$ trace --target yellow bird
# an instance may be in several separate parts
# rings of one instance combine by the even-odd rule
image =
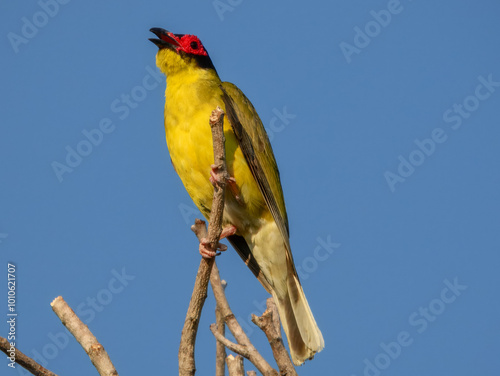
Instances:
[[[267,291],[272,295],[277,305],[281,321],[288,340],[291,356],[294,364],[299,365],[324,348],[323,336],[316,323],[301,286],[294,264],[289,241],[288,220],[277,166],[270,143],[262,123],[252,104],[235,85],[221,81],[207,52],[199,38],[193,35],[174,34],[161,28],[150,29],[158,37],[150,39],[159,49],[156,58],[156,64],[166,76],[166,100],[164,114],[166,139],[172,163],[193,201],[207,219],[210,215],[213,195],[213,185],[218,177],[213,165],[214,161],[211,130],[208,121],[212,111],[219,105],[225,112],[224,127],[227,169],[231,178],[226,191],[223,221],[224,234]],[[204,257],[213,257],[213,252],[200,246],[200,251]]]

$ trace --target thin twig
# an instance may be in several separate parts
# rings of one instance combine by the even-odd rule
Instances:
[[[284,345],[281,335],[281,330],[278,311],[273,299],[274,298],[267,298],[267,310],[259,317],[255,315],[252,315],[252,320],[265,334],[270,344],[276,362],[280,371],[280,375],[297,376],[296,370]]]
[[[237,351],[233,350],[251,361],[260,372],[265,376],[277,376],[278,372],[272,368],[269,364],[256,349],[252,344],[237,321],[229,306],[222,287],[220,277],[217,266],[214,265],[210,279],[214,295],[226,323],[231,332],[239,344],[245,347],[245,353],[241,353]]]
[[[16,347],[15,352],[15,364],[18,364],[34,375],[37,376],[57,376],[56,374],[46,369],[38,363],[20,351]],[[11,347],[9,342],[6,338],[0,337],[0,350],[4,352],[8,357],[11,357]]]
[[[215,376],[225,376],[225,369],[226,365],[225,360],[227,355],[226,352],[225,347],[220,341],[216,341],[216,367]],[[225,335],[225,323],[224,318],[221,313],[218,305],[216,305],[215,313],[217,328],[219,333],[224,337]],[[226,285],[225,281],[221,281],[224,289]]]
[[[214,258],[202,258],[197,274],[192,295],[181,336],[181,341],[178,354],[179,364],[179,376],[190,376],[194,375],[196,370],[195,365],[194,352],[196,336],[201,313],[207,294],[207,288],[211,270],[214,263]],[[217,247],[222,230],[222,216],[224,208],[224,196],[226,179],[221,179],[220,183],[214,185],[214,195],[211,212],[208,234],[208,247],[214,251]],[[217,107],[212,113],[210,120],[210,124],[212,132],[214,155],[214,162],[223,176],[227,176],[227,171],[225,161],[225,154],[223,126],[223,117],[224,113],[221,108]]]
[[[250,353],[247,347],[233,342],[228,339],[219,332],[216,324],[211,324],[210,329],[217,341],[221,343],[230,350],[245,357],[245,358],[249,358],[250,357]]]
[[[101,376],[117,376],[118,374],[107,353],[102,345],[98,342],[96,338],[89,329],[78,317],[60,295],[52,301],[51,307],[63,324],[71,333],[80,344],[88,355]]]
[[[238,355],[235,358],[233,355],[229,355],[226,359],[227,364],[229,372],[229,376],[244,376],[244,372],[243,359],[242,357]]]

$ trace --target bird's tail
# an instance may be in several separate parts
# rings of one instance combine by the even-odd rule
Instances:
[[[318,352],[324,348],[324,340],[322,334],[317,325],[307,301],[293,264],[293,261],[287,259],[288,273],[288,279],[287,284],[288,290],[286,296],[277,296],[277,293],[271,292],[276,303],[280,317],[288,342],[292,359],[295,365],[301,365],[305,360],[310,359]]]

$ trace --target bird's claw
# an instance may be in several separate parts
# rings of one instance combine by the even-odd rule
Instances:
[[[199,251],[202,257],[205,258],[212,258],[219,255],[228,249],[226,245],[221,243],[217,243],[215,250],[211,250],[210,244],[206,238],[203,238],[200,243],[199,247]]]
[[[232,178],[229,178],[224,174],[220,171],[220,166],[213,164],[212,163],[210,173],[210,177],[209,179],[211,183],[215,188],[215,186],[219,186],[222,182],[230,180]]]
[[[214,187],[219,186],[219,188],[221,184],[224,180],[229,190],[233,195],[235,199],[243,207],[244,203],[240,195],[240,192],[234,177],[230,177],[220,172],[220,166],[213,164],[212,163],[211,168],[209,180]]]
[[[199,245],[199,251],[202,257],[207,258],[212,258],[219,255],[228,249],[227,245],[218,242],[215,250],[211,250],[210,244],[207,238],[202,238]],[[221,240],[236,233],[237,229],[234,225],[230,225],[224,228],[223,228],[219,239]]]
[[[244,206],[244,203],[240,195],[240,191],[236,182],[235,178],[231,177],[227,180],[227,185],[230,191],[233,195],[236,201],[242,206]]]
[[[224,228],[223,228],[220,236],[220,240],[221,240],[236,233],[237,229],[234,225],[230,225]]]

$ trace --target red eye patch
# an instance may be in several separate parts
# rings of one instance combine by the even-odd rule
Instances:
[[[178,48],[189,54],[204,56],[209,56],[203,45],[197,36],[191,35],[186,34],[179,38],[178,41],[180,47]]]

